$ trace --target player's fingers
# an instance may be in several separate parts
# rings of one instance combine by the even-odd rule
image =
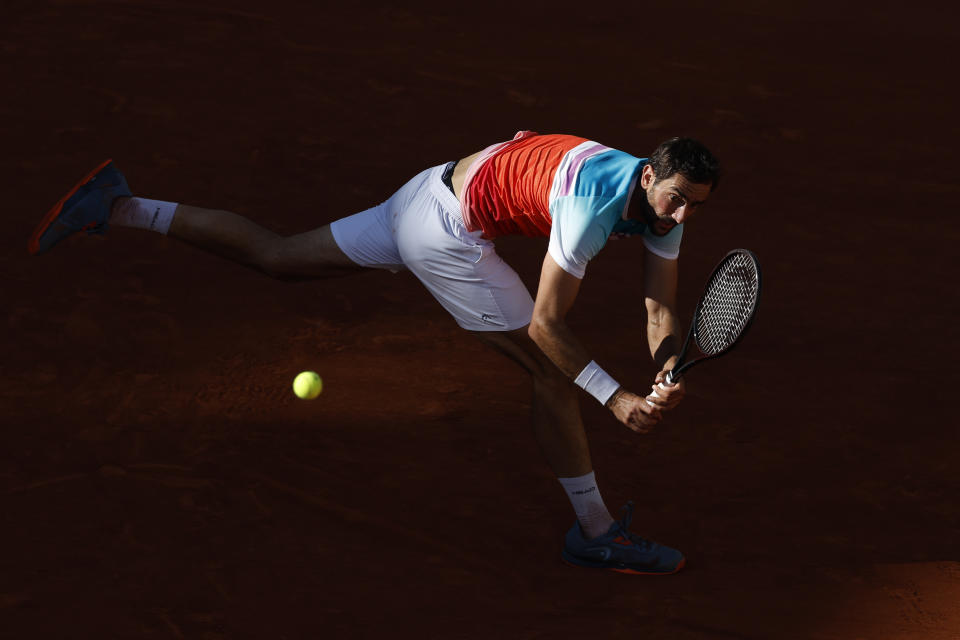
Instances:
[[[672,409],[679,405],[684,396],[681,395],[673,395],[668,398],[664,403],[662,409],[667,410]]]
[[[676,406],[677,402],[667,402],[660,400],[654,402],[650,402],[651,406],[655,407],[658,412],[661,412],[669,410]]]
[[[661,398],[655,398],[651,396],[646,399],[649,406],[660,412],[661,417],[663,411],[667,411],[675,407],[679,401],[677,400],[668,401]]]
[[[658,423],[662,417],[662,415],[659,408],[648,405],[646,407],[642,402],[638,405],[638,409],[631,413],[631,422],[638,423],[650,427],[651,427]]]
[[[678,384],[664,384],[659,382],[651,387],[650,395],[654,395],[669,401],[674,398],[681,397],[686,393],[686,388]]]
[[[652,419],[659,420],[661,416],[660,412],[662,407],[658,404],[655,404],[646,398],[644,402],[637,403],[637,410],[634,411],[638,416],[648,417]]]
[[[672,400],[671,394],[666,391],[658,391],[657,385],[653,385],[651,388],[652,390],[649,396],[647,396],[647,401],[652,404],[659,407],[664,407],[669,406]]]
[[[675,389],[681,386],[680,382],[669,383],[664,379],[662,380],[656,380],[656,384],[655,387],[661,390],[668,391]]]

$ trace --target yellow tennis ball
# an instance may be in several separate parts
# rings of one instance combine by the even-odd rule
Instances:
[[[304,371],[297,375],[293,382],[293,389],[296,396],[302,399],[314,399],[321,393],[323,385],[322,380],[316,372],[310,371]]]

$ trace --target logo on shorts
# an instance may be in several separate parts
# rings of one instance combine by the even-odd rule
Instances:
[[[484,323],[491,324],[495,324],[493,321],[495,317],[487,314],[483,314],[481,315],[481,319]]]

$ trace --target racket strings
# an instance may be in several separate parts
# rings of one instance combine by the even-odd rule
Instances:
[[[724,351],[734,344],[749,322],[755,308],[759,292],[759,275],[756,263],[749,255],[741,253],[731,255],[725,263],[718,269],[709,283],[702,299],[697,318],[695,338],[698,346],[703,353],[711,355]]]

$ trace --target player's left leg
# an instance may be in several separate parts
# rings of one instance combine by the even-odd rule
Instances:
[[[425,179],[433,170],[427,170],[414,177],[383,203],[316,229],[285,238],[241,216],[229,212],[179,205],[169,227],[169,235],[234,261],[257,269],[273,277],[286,280],[317,279],[354,273],[364,268],[397,271],[406,269],[395,239],[397,220],[406,210],[417,207]],[[125,205],[121,200],[117,207]]]
[[[255,269],[272,277],[283,280],[300,280],[333,277],[353,273],[363,268],[348,257],[337,244],[329,225],[292,236],[285,237],[267,229],[247,218],[228,211],[207,209],[179,204],[169,228],[168,235],[206,251]]]
[[[124,176],[111,161],[106,161],[94,169],[48,211],[29,239],[28,248],[31,254],[45,253],[67,237],[80,232],[103,234],[110,227],[133,227],[161,233],[282,280],[315,279],[354,273],[371,264],[360,264],[340,249],[330,225],[288,237],[281,236],[240,215],[226,211],[201,208],[177,203],[133,197]],[[352,224],[349,229],[370,243],[373,225]],[[368,215],[359,217],[366,221],[376,216]]]

